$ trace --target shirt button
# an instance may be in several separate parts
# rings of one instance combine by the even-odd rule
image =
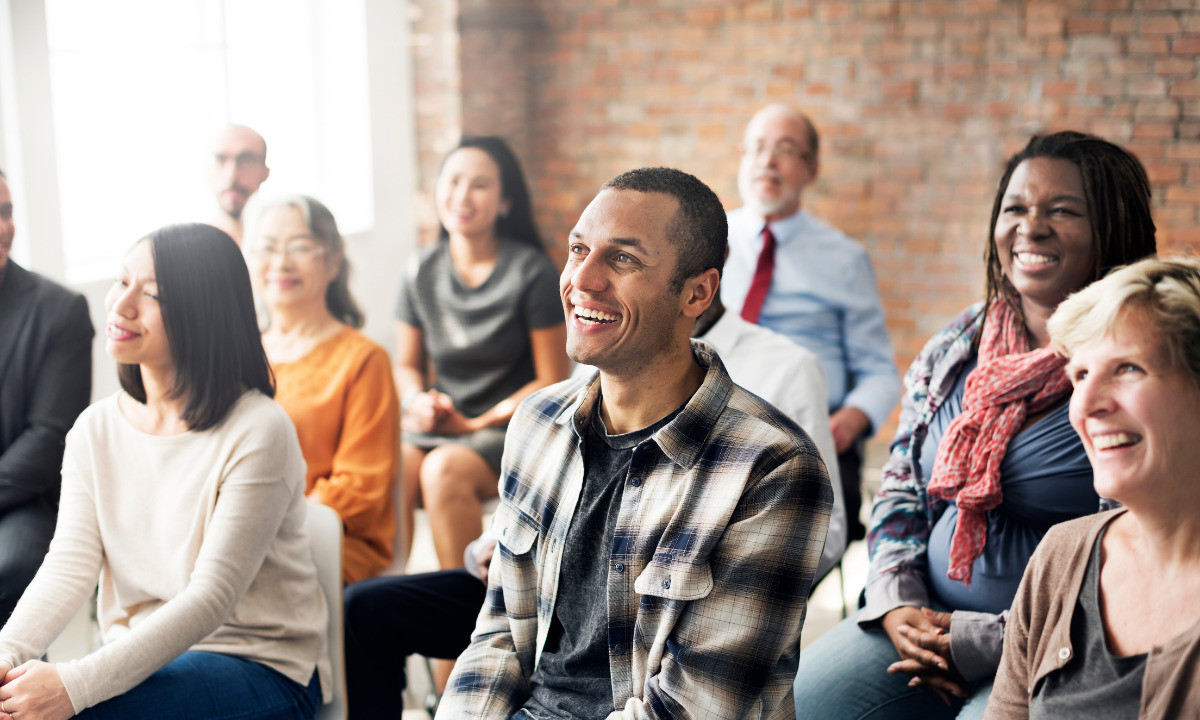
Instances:
[[[662,587],[665,589],[669,589],[671,585],[671,581],[669,577],[665,579],[664,579],[662,583]]]
[[[641,482],[640,478],[635,476],[630,479],[630,484],[635,487],[640,486]]]
[[[615,566],[615,571],[618,573],[623,573],[625,566],[621,563],[617,563]]]
[[[1070,657],[1071,653],[1070,649],[1068,647],[1064,647],[1059,650],[1058,655],[1061,660],[1066,660]]]
[[[616,654],[623,654],[625,650],[624,644],[620,643],[615,644],[613,649]]]

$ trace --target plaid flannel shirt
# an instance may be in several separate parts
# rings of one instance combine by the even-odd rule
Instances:
[[[693,340],[693,355],[708,370],[701,386],[673,420],[635,448],[626,477],[612,547],[595,549],[609,554],[607,608],[613,718],[794,718],[792,683],[799,656],[798,642],[810,587],[820,558],[833,496],[818,450],[804,432],[775,408],[733,384],[711,346]],[[599,393],[596,377],[566,381],[531,396],[520,407],[509,425],[500,482],[501,502],[492,528],[500,543],[490,569],[488,594],[469,648],[459,658],[437,717],[509,719],[529,697],[529,681],[545,644],[555,606],[563,548],[584,480],[582,441]]]

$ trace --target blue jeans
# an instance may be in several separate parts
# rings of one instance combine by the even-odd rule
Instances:
[[[982,718],[993,681],[988,679],[976,685],[967,702],[957,701],[954,707],[947,706],[934,692],[922,687],[908,688],[909,675],[893,675],[886,672],[888,665],[899,660],[898,652],[884,631],[863,631],[858,627],[856,614],[842,622],[802,650],[794,686],[797,720],[819,719],[824,720],[978,720]]]
[[[316,671],[306,687],[259,663],[223,654],[189,650],[128,691],[85,710],[75,716],[81,720],[134,720],[168,718],[179,720],[230,720],[234,719],[313,720],[321,703],[321,687]]]

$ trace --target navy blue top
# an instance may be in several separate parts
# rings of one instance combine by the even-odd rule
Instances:
[[[975,562],[970,587],[947,577],[951,542],[959,511],[952,501],[933,525],[928,545],[929,583],[932,599],[950,609],[998,613],[1009,608],[1029,560],[1041,539],[1053,524],[1099,511],[1099,499],[1093,487],[1092,470],[1079,437],[1069,423],[1067,403],[1062,403],[1019,433],[1010,443],[1001,464],[1002,503],[987,513],[987,538],[983,552]],[[952,392],[933,417],[917,463],[927,481],[932,472],[934,453],[951,422],[961,411],[966,379],[978,364],[975,356],[965,363]]]

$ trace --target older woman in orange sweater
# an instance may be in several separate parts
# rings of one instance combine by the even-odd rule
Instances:
[[[358,331],[364,320],[348,289],[349,267],[335,220],[328,209],[313,198],[294,196],[271,202],[263,208],[246,247],[253,281],[270,317],[262,339],[277,381],[276,399],[295,423],[307,468],[306,491],[309,500],[326,504],[340,513],[345,529],[343,580],[348,583],[375,576],[391,564],[396,519],[392,490],[399,458],[399,405],[387,352]]]

